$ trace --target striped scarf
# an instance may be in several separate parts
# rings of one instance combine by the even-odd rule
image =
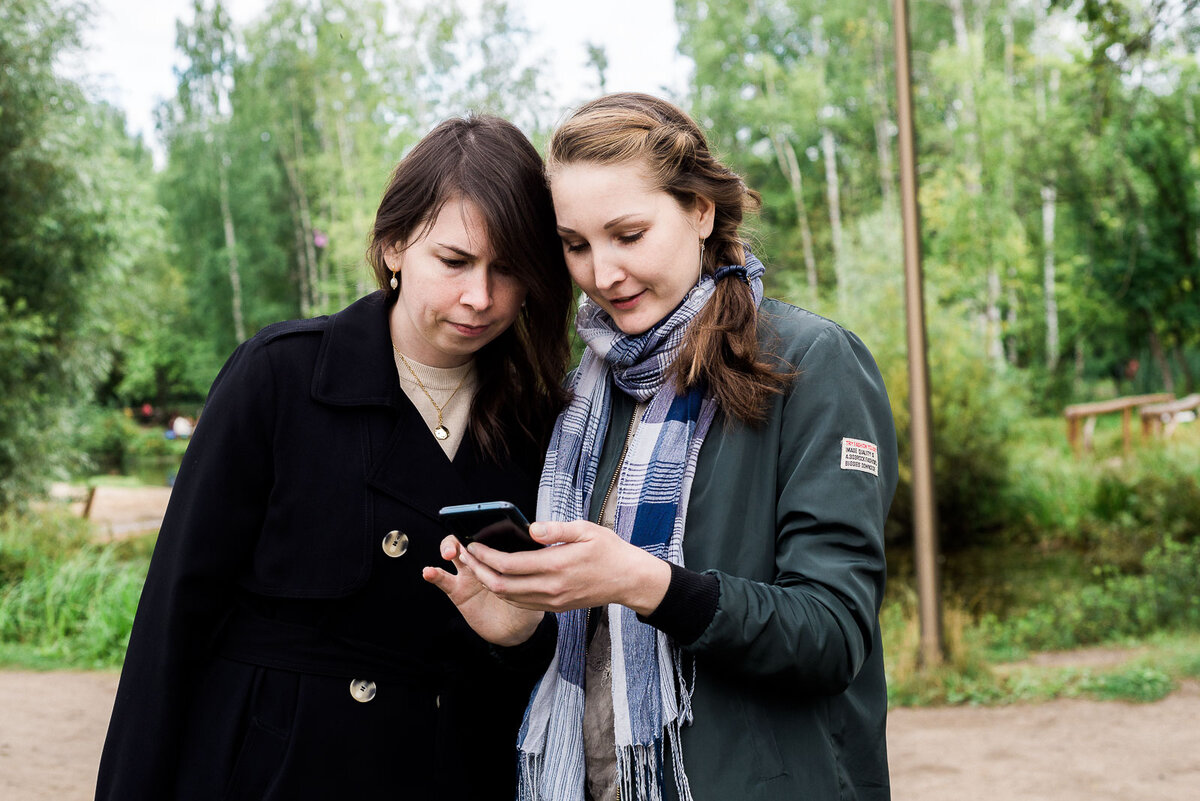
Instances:
[[[610,421],[612,383],[637,400],[649,402],[626,453],[614,493],[616,533],[625,540],[675,564],[683,565],[682,545],[689,494],[701,445],[717,410],[715,400],[697,388],[678,396],[670,369],[690,324],[712,295],[714,278],[704,276],[664,321],[639,336],[624,336],[606,312],[589,300],[581,305],[575,325],[587,348],[572,381],[573,399],[556,421],[539,487],[537,519],[569,521],[588,519],[598,465]],[[662,632],[637,620],[634,611],[615,603],[609,606],[614,720],[621,797],[630,801],[659,801],[663,796],[664,739],[668,742],[680,801],[692,801],[680,747],[680,728],[691,723],[691,693],[684,676],[678,647]],[[586,609],[558,614],[558,644],[554,659],[532,694],[518,738],[520,757],[519,801],[583,801],[585,764],[583,740]],[[762,264],[747,250],[746,273],[757,303],[762,301]]]

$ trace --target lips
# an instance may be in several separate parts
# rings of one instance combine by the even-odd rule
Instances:
[[[448,323],[459,333],[464,336],[472,337],[479,336],[486,332],[491,327],[487,324],[475,325],[453,322]]]
[[[633,295],[607,299],[607,302],[614,308],[618,310],[627,310],[635,306],[640,298],[645,294],[646,290],[643,290]]]

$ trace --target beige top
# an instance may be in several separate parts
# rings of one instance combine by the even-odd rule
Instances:
[[[586,801],[620,801],[616,753],[615,730],[612,695],[611,642],[607,607],[602,606],[589,610],[589,615],[598,616],[595,632],[590,641],[586,653],[584,682],[585,700],[583,732],[585,759],[585,777]],[[615,527],[615,505],[611,502],[623,465],[624,453],[618,465],[611,482],[613,490],[600,510],[599,524],[611,529]],[[627,443],[631,441],[647,404],[640,401],[635,407],[626,439]]]
[[[468,427],[470,407],[478,387],[478,375],[474,368],[473,360],[461,366],[449,368],[439,368],[421,364],[410,357],[404,356],[412,373],[396,353],[395,360],[402,389],[411,401],[432,433],[440,425],[438,412],[414,377],[414,372],[435,403],[441,407],[441,424],[450,432],[446,440],[436,440],[447,456],[452,461]]]

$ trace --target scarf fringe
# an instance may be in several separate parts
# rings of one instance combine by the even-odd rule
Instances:
[[[662,749],[663,743],[662,738],[656,738],[653,743],[618,747],[616,755],[621,799],[638,799],[638,801],[663,801],[661,778],[663,759]]]
[[[543,755],[521,751],[518,757],[518,771],[519,775],[517,801],[538,801],[541,795],[541,780],[543,764]]]

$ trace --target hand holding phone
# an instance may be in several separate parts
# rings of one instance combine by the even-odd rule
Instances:
[[[479,542],[495,549],[508,552],[534,550],[544,547],[529,535],[529,523],[517,507],[505,500],[443,507],[439,511],[439,517],[450,530],[465,546],[473,542]]]

